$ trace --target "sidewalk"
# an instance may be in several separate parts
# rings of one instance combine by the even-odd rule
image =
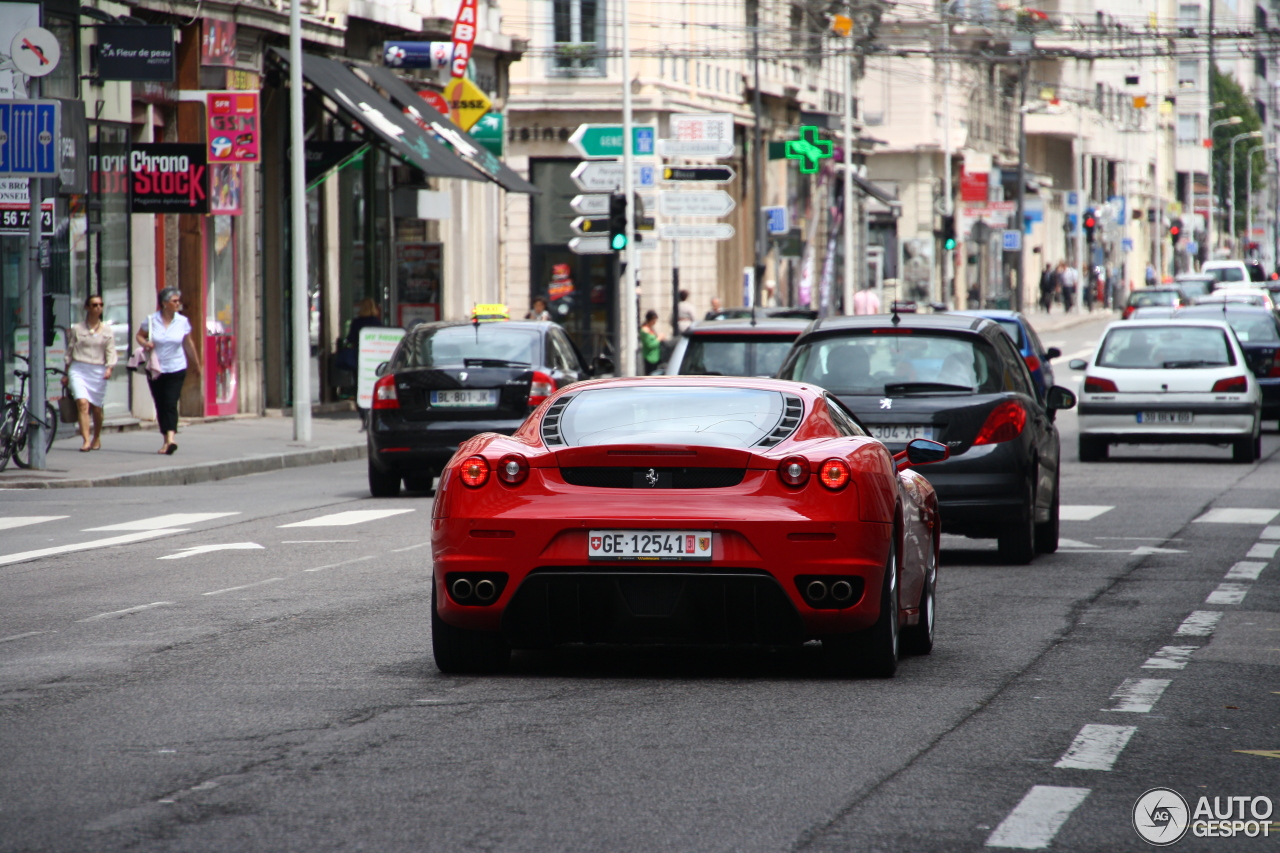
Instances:
[[[0,475],[0,489],[181,485],[288,468],[362,459],[366,454],[366,442],[356,413],[313,417],[311,443],[293,442],[293,423],[290,417],[252,417],[182,425],[177,436],[179,449],[172,457],[156,454],[162,439],[154,428],[122,432],[103,432],[101,451],[80,453],[81,440],[78,435],[56,440],[48,454],[46,471],[19,469],[12,463]]]
[[[1042,339],[1046,333],[1058,331],[1092,322],[1110,321],[1118,320],[1120,316],[1117,311],[1108,309],[1096,309],[1092,311],[1079,310],[1066,313],[1059,309],[1055,309],[1051,314],[1038,311],[1025,312],[1024,315]]]

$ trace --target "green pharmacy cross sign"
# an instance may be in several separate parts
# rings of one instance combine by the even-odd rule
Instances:
[[[819,171],[819,160],[832,157],[833,143],[818,138],[818,128],[814,126],[802,126],[800,130],[800,139],[785,142],[786,158],[799,160],[799,168],[802,173],[810,174]]]

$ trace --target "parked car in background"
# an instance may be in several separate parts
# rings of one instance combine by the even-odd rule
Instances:
[[[1055,347],[1045,348],[1031,324],[1024,315],[1019,312],[1003,310],[967,310],[952,312],[953,314],[981,317],[995,321],[1010,336],[1025,361],[1042,402],[1049,388],[1053,386],[1055,381],[1051,361],[1061,356],[1061,351]]]
[[[1237,260],[1211,260],[1202,264],[1200,272],[1214,277],[1215,281],[1219,284],[1235,282],[1240,283],[1246,283],[1252,281],[1249,272],[1244,262]]]
[[[1254,282],[1263,282],[1267,280],[1268,276],[1261,262],[1255,259],[1245,260],[1245,264],[1250,276],[1250,280]]]
[[[1216,280],[1212,275],[1201,273],[1184,273],[1176,276],[1173,286],[1180,290],[1187,304],[1194,304],[1199,298],[1213,291]]]
[[[767,317],[753,321],[742,319],[703,322],[695,324],[679,338],[664,371],[664,375],[698,375],[773,376],[782,364],[794,341],[809,324],[808,320]]]
[[[748,319],[752,317],[760,318],[765,317],[784,319],[796,319],[813,320],[817,318],[819,312],[811,309],[791,307],[776,307],[765,307],[753,309],[749,307],[726,308],[717,312],[707,320]]]
[[[1184,297],[1180,287],[1152,287],[1133,291],[1129,296],[1121,315],[1122,320],[1128,319],[1138,308],[1162,306],[1176,308],[1189,303]]]
[[[1181,309],[1173,306],[1152,306],[1138,308],[1126,319],[1167,319],[1172,317]]]
[[[1221,286],[1212,293],[1200,298],[1196,303],[1201,305],[1230,303],[1252,305],[1266,308],[1271,311],[1275,311],[1275,303],[1267,289],[1246,285],[1239,286]]]
[[[1234,331],[1262,393],[1262,416],[1264,420],[1280,418],[1280,321],[1274,312],[1258,306],[1225,303],[1220,306],[1195,306],[1179,311],[1175,316],[1179,319],[1194,319],[1225,320]]]

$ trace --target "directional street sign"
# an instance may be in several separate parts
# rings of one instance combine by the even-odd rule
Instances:
[[[1018,251],[1021,247],[1021,239],[1022,235],[1020,231],[1016,229],[1003,230],[1002,237],[1002,246],[1004,251]]]
[[[0,100],[0,176],[17,177],[56,177],[60,170],[60,130],[61,104],[54,100],[23,100]]]
[[[596,218],[592,218],[585,216],[579,216],[572,221],[571,226],[576,233],[595,235],[609,230],[609,217]]]
[[[576,254],[610,254],[614,251],[611,247],[608,234],[599,236],[581,237],[572,238],[568,244],[571,251]]]
[[[716,158],[729,157],[733,152],[733,143],[725,140],[677,140],[665,139],[659,140],[658,147],[659,153],[664,156],[710,157]]]
[[[779,235],[788,233],[790,229],[788,211],[785,206],[766,206],[761,209],[766,219],[768,233],[772,235]]]
[[[660,229],[660,238],[677,240],[694,239],[724,240],[732,238],[736,232],[732,225],[722,223],[720,224],[698,225],[663,225]]]
[[[587,216],[597,216],[607,214],[609,210],[609,194],[605,193],[576,195],[570,203],[573,212]],[[639,196],[646,209],[651,209],[654,203],[652,194],[642,192]]]
[[[582,157],[590,159],[601,158],[621,158],[623,154],[623,129],[621,124],[580,124],[568,140],[580,153]],[[639,157],[651,157],[655,155],[656,129],[655,125],[633,125],[632,130],[633,134],[632,155]]]
[[[731,182],[735,176],[734,170],[726,166],[716,166],[714,167],[663,167],[661,181],[666,182],[688,182],[695,181],[719,183]]]
[[[570,175],[580,190],[590,193],[615,191],[622,188],[624,175],[622,163],[618,161],[588,161],[579,164]],[[635,188],[653,188],[655,181],[655,167],[650,165],[633,164],[633,180]]]
[[[660,213],[668,216],[691,215],[724,216],[735,208],[735,201],[730,194],[722,190],[688,192],[676,191],[661,191],[658,196]]]

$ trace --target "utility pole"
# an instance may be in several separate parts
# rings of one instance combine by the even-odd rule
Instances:
[[[1019,311],[1023,310],[1023,299],[1025,288],[1025,267],[1024,263],[1025,243],[1025,186],[1026,182],[1025,165],[1026,156],[1025,105],[1029,64],[1024,60],[1021,64],[1021,70],[1019,88],[1019,100],[1017,188],[1017,208],[1014,226],[1018,231],[1019,237],[1018,248],[1015,254],[1017,268],[1016,273],[1017,287],[1013,294],[1013,302],[1010,306],[1011,310]]]
[[[765,202],[763,179],[763,153],[762,104],[760,85],[759,52],[759,5],[757,4],[756,19],[753,23],[752,33],[753,43],[752,51],[754,84],[753,107],[755,124],[754,129],[754,149],[753,176],[756,200],[754,215],[755,234],[754,273],[752,304],[758,305],[763,284],[765,250],[764,226],[762,207]]]
[[[949,217],[955,224],[952,182],[952,151],[950,133],[950,71],[951,65],[949,56],[950,44],[950,22],[948,18],[948,5],[943,5],[940,14],[943,27],[942,38],[942,54],[945,59],[943,66],[943,106],[944,110],[943,125],[943,217]],[[953,266],[954,250],[948,250],[944,243],[941,270],[942,277],[940,301],[945,302],[949,301],[948,297],[954,296],[957,307],[963,307],[964,303],[954,293],[954,271]]]
[[[853,315],[853,301],[855,266],[853,254],[853,202],[852,153],[854,138],[852,101],[853,83],[853,62],[851,53],[845,52],[843,56],[844,63],[844,88],[843,121],[844,144],[843,159],[844,170],[843,181],[843,244],[844,254],[842,300],[844,315]]]
[[[295,441],[308,442],[312,439],[312,421],[310,375],[310,336],[309,289],[306,240],[307,225],[305,167],[305,142],[303,120],[303,54],[301,34],[300,2],[293,0],[290,11],[290,168],[292,299],[293,436]]]
[[[1084,119],[1085,104],[1081,102],[1078,106],[1078,117],[1076,147],[1073,158],[1074,183],[1077,189],[1077,200],[1075,242],[1075,265],[1078,269],[1078,278],[1076,291],[1073,295],[1074,305],[1064,306],[1068,311],[1078,307],[1083,297],[1083,291],[1087,267],[1085,256],[1084,226],[1083,221],[1089,195],[1084,185],[1085,170],[1084,165],[1085,152]]]
[[[29,202],[28,275],[29,332],[28,363],[30,389],[30,414],[32,419],[28,436],[28,458],[31,469],[40,470],[46,469],[45,426],[47,390],[43,279],[40,258],[43,179],[31,176],[28,181]],[[33,76],[30,80],[30,97],[36,100],[40,99],[42,78]],[[47,429],[57,430],[57,422],[48,425]]]
[[[628,0],[621,0],[620,5],[622,40],[623,118],[623,190],[626,201],[626,259],[620,295],[619,373],[623,376],[636,376],[636,343],[638,324],[635,285],[635,271],[638,254],[635,245],[635,206],[633,164],[633,123],[630,66],[629,21]]]

